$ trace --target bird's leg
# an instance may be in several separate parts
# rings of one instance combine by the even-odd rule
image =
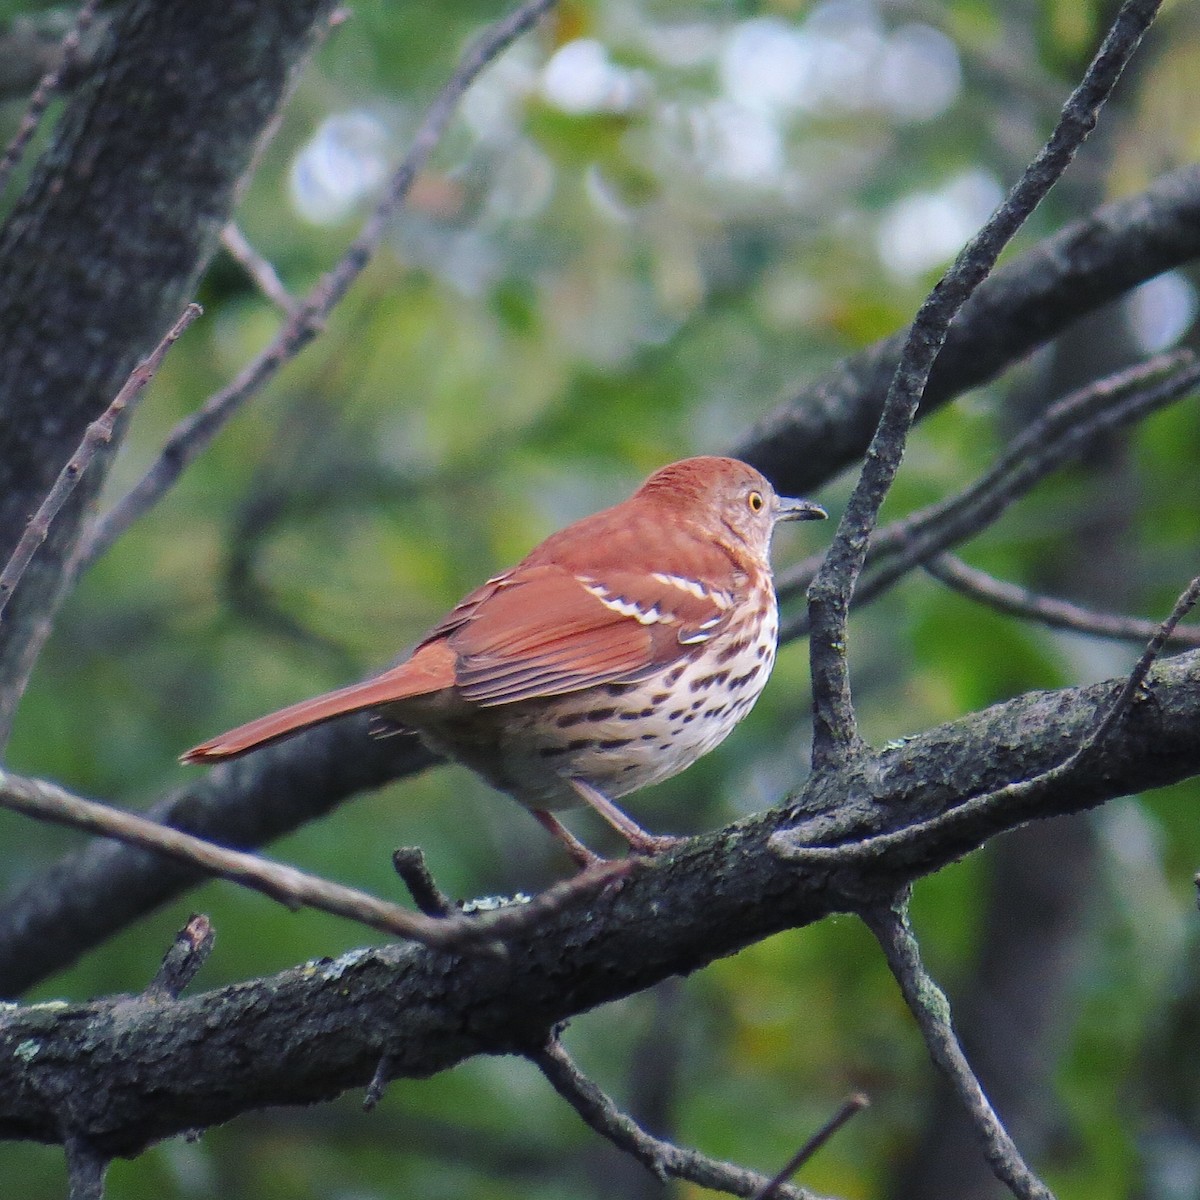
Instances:
[[[594,786],[579,778],[569,778],[567,781],[580,797],[625,839],[634,853],[652,855],[666,851],[679,842],[680,838],[652,835],[643,829]]]
[[[562,844],[573,861],[583,870],[608,861],[592,851],[570,833],[562,823],[547,810],[539,809],[531,809],[532,814],[544,828]]]

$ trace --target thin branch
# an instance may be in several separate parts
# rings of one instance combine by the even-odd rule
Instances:
[[[403,205],[416,178],[445,131],[461,97],[478,76],[511,42],[534,25],[557,0],[528,0],[507,17],[490,27],[462,57],[460,64],[429,106],[409,149],[372,214],[336,266],[327,273],[299,303],[268,346],[231,384],[208,398],[198,411],[177,425],[167,439],[156,461],[132,489],[93,525],[81,543],[77,569],[85,569],[140,517],[162,498],[190,463],[207,447],[228,419],[321,331],[330,314],[379,247],[395,213]]]
[[[1160,355],[1090,383],[1049,405],[1032,423],[1025,427],[975,481],[958,493],[916,511],[872,533],[867,566],[899,552],[949,519],[960,519],[981,509],[976,520],[994,517],[1052,471],[1070,461],[1100,433],[1137,420],[1190,390],[1200,378],[1200,361],[1192,351],[1183,349]],[[807,589],[819,569],[823,555],[814,555],[780,574],[775,583],[781,600]],[[969,532],[977,532],[985,525],[972,523]]]
[[[853,841],[830,844],[807,844],[808,828],[804,823],[770,837],[771,849],[783,858],[797,864],[840,863],[871,858],[921,841],[933,833],[944,833],[969,824],[985,813],[1024,802],[1065,782],[1101,748],[1144,689],[1148,673],[1171,638],[1179,621],[1194,607],[1200,597],[1200,575],[1181,592],[1170,615],[1159,626],[1134,667],[1108,703],[1100,708],[1101,715],[1073,754],[1052,767],[1021,780],[972,797],[934,817],[896,830]]]
[[[772,1178],[763,1189],[753,1195],[752,1200],[772,1200],[781,1194],[779,1189],[785,1183],[854,1116],[868,1106],[870,1102],[864,1093],[854,1093],[846,1099],[818,1131],[808,1138],[777,1175]]]
[[[14,136],[0,158],[0,196],[4,192],[14,169],[19,162],[36,131],[51,101],[60,90],[64,79],[77,63],[81,41],[93,22],[100,0],[87,0],[80,9],[73,26],[62,39],[57,64],[40,79]]]
[[[116,839],[167,856],[207,874],[217,876],[265,894],[293,910],[308,907],[343,917],[374,929],[439,949],[479,948],[496,952],[495,939],[604,888],[634,867],[626,862],[605,862],[554,887],[528,903],[496,905],[475,915],[434,918],[410,911],[360,891],[307,874],[289,866],[215,844],[124,811],[78,797],[48,782],[20,777],[0,770],[0,806],[41,819]]]
[[[933,577],[960,594],[1005,614],[1041,623],[1050,627],[1108,639],[1144,643],[1156,634],[1159,626],[1151,620],[1102,612],[1056,598],[1046,596],[1009,582],[1000,580],[950,554],[942,554],[922,563],[923,569]],[[1200,647],[1200,628],[1186,626],[1176,628],[1170,635],[1170,643],[1184,647]]]
[[[917,421],[928,417],[962,394],[988,383],[1079,320],[1161,273],[1187,266],[1200,256],[1200,164],[1191,164],[1160,177],[1144,191],[1100,206],[997,267],[953,320],[918,409]],[[730,452],[762,470],[783,493],[807,496],[846,467],[859,465],[877,424],[904,342],[904,330],[837,361],[828,371],[806,383],[733,445]]]
[[[927,972],[921,960],[918,944],[910,928],[906,897],[890,906],[869,910],[860,915],[878,941],[907,1004],[915,1018],[934,1064],[942,1071],[963,1104],[973,1128],[982,1143],[987,1160],[996,1176],[1021,1200],[1054,1200],[1051,1191],[1031,1172],[997,1116],[973,1072],[953,1031],[948,1000]]]
[[[188,305],[180,317],[147,358],[136,367],[107,409],[87,427],[80,445],[60,473],[50,491],[30,521],[0,576],[0,616],[7,605],[34,555],[49,534],[51,525],[100,448],[111,440],[117,419],[154,376],[167,352],[182,333],[203,310],[195,303]]]
[[[1187,350],[1127,369],[1071,395],[1050,411],[1044,424],[1035,421],[1029,432],[1035,435],[1040,425],[1045,441],[1022,437],[976,485],[957,497],[890,525],[882,549],[887,561],[864,580],[855,596],[860,604],[869,603],[914,567],[944,547],[964,541],[979,532],[1050,473],[1082,454],[1097,436],[1131,425],[1193,391],[1200,379],[1200,361]],[[1154,378],[1173,358],[1174,366],[1165,377]],[[1072,408],[1078,415],[1072,421]]]
[[[620,1109],[574,1062],[556,1037],[552,1037],[544,1047],[527,1055],[558,1094],[571,1105],[589,1127],[646,1167],[655,1177],[664,1182],[671,1178],[683,1179],[714,1190],[741,1197],[754,1197],[773,1180],[742,1167],[706,1156],[651,1135]],[[778,1185],[774,1195],[789,1200],[818,1200],[814,1193],[788,1184]]]
[[[953,318],[992,269],[1000,253],[1061,174],[1095,124],[1100,110],[1159,7],[1157,0],[1126,0],[1084,77],[1067,102],[1054,132],[1001,206],[971,241],[920,308],[911,328],[861,474],[829,552],[809,591],[814,716],[813,771],[841,765],[859,756],[863,748],[852,703],[846,654],[846,628],[850,602],[880,509],[902,460],[907,435],[934,362]]]
[[[1100,747],[1143,690],[1150,670],[1162,653],[1180,621],[1190,612],[1200,598],[1200,576],[1196,576],[1179,596],[1171,612],[1148,643],[1141,656],[1097,727],[1068,763],[1076,761]]]
[[[258,252],[250,243],[236,222],[230,220],[222,229],[220,239],[223,248],[242,268],[264,297],[281,310],[285,316],[291,316],[296,308],[296,300],[283,283],[271,262]]]
[[[979,533],[1044,478],[1081,454],[1096,436],[1133,424],[1192,391],[1200,381],[1200,359],[1185,349],[1125,369],[1082,388],[1055,403],[1006,448],[999,458],[976,480],[955,495],[896,520],[874,534],[865,564],[871,571],[860,582],[851,600],[857,609],[875,599],[907,573],[936,554]],[[823,556],[815,555],[791,568],[779,578],[778,591],[782,599],[807,586],[820,568]],[[809,632],[810,615],[802,614],[782,624],[779,640],[786,641]]]

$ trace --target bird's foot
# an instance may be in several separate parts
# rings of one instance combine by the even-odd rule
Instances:
[[[642,830],[637,837],[630,836],[622,829],[622,834],[626,837],[632,854],[650,857],[666,852],[678,845],[686,839],[679,837],[667,835],[651,835]]]
[[[534,808],[531,813],[545,829],[561,843],[568,854],[582,872],[606,864],[608,860],[592,851],[580,841],[549,811]]]

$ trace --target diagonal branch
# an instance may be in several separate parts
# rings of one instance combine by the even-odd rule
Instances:
[[[997,460],[976,480],[956,494],[891,523],[873,534],[865,565],[869,572],[861,581],[852,598],[852,608],[874,600],[907,573],[941,551],[979,533],[1044,478],[1084,452],[1097,435],[1128,426],[1193,391],[1200,381],[1200,359],[1185,349],[1125,369],[1082,388],[1055,403],[1009,445]],[[822,565],[820,554],[794,566],[779,578],[779,595],[784,598],[809,585]],[[786,622],[781,629],[781,641],[805,635],[811,626],[807,613]]]
[[[952,555],[943,553],[922,563],[923,570],[959,594],[1005,614],[1040,623],[1049,627],[1108,639],[1144,643],[1155,634],[1159,626],[1150,620],[1102,612],[1056,598],[1044,596],[1029,589],[998,579],[966,563]],[[1200,647],[1200,629],[1193,626],[1179,626],[1170,633],[1170,643],[1182,647]]]
[[[340,916],[389,934],[437,948],[487,948],[490,941],[543,918],[546,912],[589,896],[632,872],[633,862],[601,862],[543,893],[537,900],[500,907],[479,916],[432,917],[407,910],[363,892],[302,872],[295,868],[211,843],[131,813],[77,797],[45,781],[28,779],[0,770],[0,806],[46,821],[110,837],[178,860],[210,874],[261,892],[293,910],[308,907]]]
[[[388,1077],[426,1077],[477,1054],[524,1054],[561,1020],[698,968],[785,928],[801,927],[834,912],[860,912],[886,904],[907,883],[952,861],[998,832],[1037,817],[1081,810],[1134,790],[1142,791],[1200,772],[1200,652],[1156,664],[1138,702],[1070,776],[1038,792],[1003,799],[991,810],[950,828],[934,817],[1005,779],[1028,777],[1061,757],[1062,747],[1079,745],[1113,697],[1114,683],[1027,695],[899,743],[870,757],[861,773],[823,777],[792,804],[694,840],[579,907],[560,907],[512,934],[505,959],[392,944],[177,1000],[119,997],[70,1007],[14,1006],[0,1011],[0,1137],[60,1142],[63,1087],[71,1088],[75,1129],[102,1155],[134,1153],[149,1140],[226,1120],[252,1106],[310,1103],[368,1083],[386,1053]],[[903,825],[920,826],[920,836],[894,852],[835,863],[811,862],[801,871],[774,851],[771,836],[802,821],[840,823],[849,815],[865,835]]]
[[[992,1107],[969,1064],[952,1027],[948,1000],[923,966],[917,941],[909,924],[907,898],[864,911],[861,916],[878,941],[909,1008],[915,1017],[932,1059],[947,1078],[964,1107],[993,1172],[1019,1200],[1054,1200],[1052,1193],[1029,1169]]]
[[[136,485],[91,527],[81,543],[72,567],[81,572],[105,552],[138,519],[153,507],[245,402],[255,395],[322,330],[329,316],[379,248],[395,214],[405,202],[415,180],[446,130],[461,98],[481,72],[512,42],[535,24],[557,0],[527,0],[509,15],[491,26],[468,51],[426,111],[408,151],[392,177],[378,204],[336,266],[326,273],[293,310],[269,345],[226,387],[209,397],[196,413],[179,423],[168,437],[158,457]]]
[[[953,322],[932,371],[916,417],[919,421],[969,390],[989,382],[1065,331],[1080,318],[1115,301],[1135,287],[1160,274],[1194,262],[1200,255],[1200,165],[1192,164],[1160,177],[1143,192],[1103,205],[999,267],[981,285]],[[905,341],[903,331],[844,358],[763,419],[732,451],[764,472],[783,493],[806,496],[845,468],[860,463],[876,427]]]
[[[101,447],[111,441],[117,421],[154,376],[167,352],[184,331],[203,311],[195,303],[189,305],[147,358],[136,367],[107,409],[88,425],[79,447],[63,468],[50,491],[29,522],[24,533],[0,575],[0,616],[19,584],[33,556],[49,534],[51,525]]]
[[[232,259],[239,265],[265,298],[273,304],[286,316],[291,316],[296,308],[296,301],[281,280],[273,264],[253,247],[236,221],[228,221],[222,230],[220,239],[222,246]]]
[[[56,64],[41,78],[13,137],[0,159],[0,196],[4,192],[14,169],[20,161],[30,141],[36,132],[50,103],[62,88],[63,82],[77,64],[81,42],[93,23],[100,0],[85,0],[77,15],[73,26],[62,39]]]
[[[783,1182],[776,1182],[752,1171],[653,1136],[619,1108],[608,1095],[579,1069],[556,1037],[552,1037],[544,1047],[527,1055],[558,1093],[574,1109],[588,1126],[643,1165],[662,1182],[675,1177],[733,1196],[750,1197],[766,1194],[765,1190],[775,1183],[772,1195],[788,1200],[821,1200],[814,1193]]]
[[[850,603],[880,508],[902,460],[907,434],[950,322],[991,270],[1000,253],[1069,164],[1079,146],[1094,127],[1099,111],[1156,13],[1158,0],[1126,0],[1088,71],[1067,102],[1053,134],[1001,206],[968,245],[919,310],[910,331],[861,474],[829,552],[809,591],[814,720],[812,765],[815,771],[843,765],[863,753],[851,697],[846,654],[846,629]]]
[[[869,1105],[869,1100],[864,1093],[854,1093],[845,1100],[834,1114],[810,1137],[803,1144],[781,1169],[751,1200],[771,1200],[784,1194],[781,1190],[788,1180],[852,1118]]]

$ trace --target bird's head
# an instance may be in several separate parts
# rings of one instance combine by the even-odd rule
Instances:
[[[823,508],[811,501],[780,496],[761,473],[746,463],[727,457],[703,456],[678,461],[661,468],[649,477],[639,490],[639,495],[652,499],[664,507],[664,518],[686,519],[717,540],[738,543],[757,558],[766,559],[774,526],[780,521],[825,519],[827,514]]]

